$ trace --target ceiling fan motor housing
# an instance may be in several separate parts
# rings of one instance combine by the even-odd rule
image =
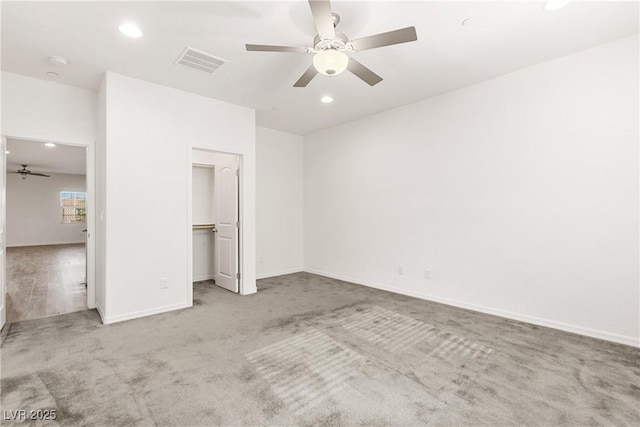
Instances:
[[[349,40],[347,36],[343,33],[335,31],[335,38],[331,39],[325,39],[321,38],[317,33],[313,40],[313,46],[316,51],[320,51],[328,49],[335,49],[341,51],[348,50],[352,50],[348,44]]]

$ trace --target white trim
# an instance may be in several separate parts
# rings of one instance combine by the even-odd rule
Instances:
[[[96,161],[95,146],[85,142],[69,142],[58,140],[50,140],[18,136],[16,135],[1,135],[4,141],[9,138],[26,141],[46,142],[50,142],[62,145],[81,147],[85,148],[86,152],[85,157],[85,165],[86,169],[85,178],[85,191],[87,195],[87,211],[85,227],[87,228],[87,237],[80,242],[34,243],[27,244],[22,246],[37,246],[61,244],[69,244],[86,243],[86,262],[87,299],[86,304],[89,309],[96,307],[96,300],[95,296],[96,288],[96,280],[95,241],[96,199],[97,194],[95,190],[96,174],[95,159]],[[3,218],[6,214],[6,203],[4,203],[1,214]],[[4,168],[5,179],[6,177],[6,168]],[[6,291],[2,298],[5,299]],[[3,269],[6,269],[6,264]],[[13,245],[10,247],[17,247]]]
[[[0,330],[1,332],[6,325],[7,325],[6,318],[6,309],[3,303],[1,306],[0,304],[0,314],[1,312],[0,319]]]
[[[77,241],[55,242],[38,242],[34,243],[16,244],[11,244],[8,248],[20,247],[39,246],[54,246],[58,245],[79,244],[84,244],[86,240],[82,240],[81,241]]]
[[[254,290],[248,289],[246,284],[245,257],[246,245],[244,240],[246,219],[244,214],[245,210],[244,193],[245,195],[244,168],[244,154],[236,154],[237,160],[237,167],[236,171],[237,183],[237,197],[238,209],[236,218],[237,220],[236,236],[237,242],[237,263],[236,268],[240,275],[238,279],[238,294],[245,295],[257,292],[257,287],[254,280]],[[214,265],[214,275],[216,271]]]
[[[194,165],[193,160],[193,150],[205,151],[237,156],[238,162],[239,177],[238,184],[238,204],[239,202],[238,217],[241,225],[238,231],[238,243],[239,247],[238,260],[238,270],[241,274],[238,285],[238,295],[249,295],[257,292],[257,288],[254,281],[254,287],[249,287],[246,281],[247,274],[245,268],[245,253],[247,246],[245,242],[245,234],[242,224],[246,221],[244,205],[244,196],[245,192],[244,185],[244,152],[240,152],[221,148],[214,148],[190,143],[186,145],[188,150],[187,159],[187,169],[188,173],[187,188],[187,224],[188,234],[187,243],[188,269],[187,280],[188,286],[187,297],[189,301],[193,301],[193,282],[195,281],[193,277],[193,231],[192,204],[193,190],[192,169]],[[204,166],[198,163],[197,166]]]
[[[262,279],[279,276],[296,273],[302,272],[304,271],[302,267],[295,267],[297,268],[292,268],[278,271],[259,274],[256,277],[257,280]]]
[[[98,305],[96,304],[95,308],[97,311],[100,317],[103,324],[105,323],[104,318],[105,320],[105,317],[103,313],[103,309]]]
[[[452,299],[440,297],[425,293],[394,288],[371,282],[364,282],[353,278],[305,268],[304,271],[310,273],[382,290],[395,293],[440,303],[456,307],[528,323],[608,341],[640,348],[640,341],[636,338],[600,330],[593,329],[580,326],[537,317],[474,304]]]
[[[246,287],[247,288],[243,288],[242,292],[239,294],[244,296],[246,295],[249,295],[257,293],[257,287],[252,288]]]
[[[193,283],[208,280],[212,280],[214,279],[214,275],[207,275],[205,276],[193,277],[192,282]]]
[[[193,147],[191,144],[187,144],[187,167],[186,171],[187,175],[187,226],[187,262],[188,266],[187,273],[187,300],[193,304],[193,285],[194,281],[193,274],[193,219],[192,206],[193,166]]]
[[[87,307],[91,309],[96,307],[96,216],[97,194],[95,186],[96,182],[96,172],[95,161],[96,149],[95,145],[96,141],[94,139],[94,145],[86,146],[85,167],[86,171],[85,176],[85,192],[87,196],[86,203],[86,213],[87,211],[85,226],[86,231],[85,240],[86,245],[85,250],[85,265],[87,289]]]
[[[187,303],[183,303],[175,304],[128,313],[112,316],[101,316],[104,324],[110,324],[134,319],[149,316],[163,313],[186,308],[192,307],[192,301]]]
[[[6,323],[7,299],[8,293],[7,286],[6,263],[6,151],[6,136],[0,136],[0,172],[2,175],[0,178],[0,261],[0,328],[4,327]]]

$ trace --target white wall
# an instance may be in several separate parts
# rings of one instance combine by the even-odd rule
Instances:
[[[192,283],[215,278],[214,251],[215,246],[214,233],[209,229],[198,229],[192,231]]]
[[[185,307],[192,305],[188,278],[191,267],[188,261],[190,234],[188,212],[188,181],[191,174],[190,152],[192,147],[237,153],[242,156],[243,174],[242,203],[244,209],[243,224],[243,293],[255,293],[255,114],[253,110],[108,72],[106,76],[106,135],[104,147],[106,151],[106,298],[102,320],[108,323]],[[168,289],[160,289],[160,278],[168,278]]]
[[[194,225],[215,224],[214,197],[214,174],[215,170],[213,167],[193,166],[192,171],[192,220]]]
[[[639,345],[639,220],[638,152],[639,130],[638,37],[634,36],[509,74],[486,82],[310,135],[304,139],[304,265],[306,270],[411,295],[630,344]],[[432,269],[433,280],[425,280],[424,269]]]
[[[25,139],[54,141],[64,143],[86,145],[93,146],[96,136],[97,104],[97,93],[92,91],[6,72],[2,72],[2,133],[7,136],[19,137]]]
[[[260,278],[301,271],[303,254],[302,218],[303,200],[303,137],[261,127],[257,127],[256,139],[257,175],[257,198],[256,202],[257,216],[257,273]]]
[[[86,177],[82,175],[60,174],[51,174],[50,178],[38,177],[28,177],[23,180],[19,174],[7,174],[6,189],[6,220],[7,228],[6,243],[8,247],[76,243],[85,243],[85,235],[82,230],[87,224],[61,224],[60,190],[86,192]]]

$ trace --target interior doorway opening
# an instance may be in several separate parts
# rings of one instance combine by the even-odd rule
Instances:
[[[240,235],[241,231],[240,216],[240,200],[241,156],[233,154],[193,148],[191,154],[190,229],[191,227],[191,283],[198,287],[216,286],[235,293],[240,293],[241,277]]]
[[[91,307],[90,301],[93,283],[88,272],[88,229],[91,192],[88,177],[89,147],[17,138],[5,137],[5,204],[4,208],[5,234],[3,244],[6,248],[4,268],[5,285],[3,291],[5,315],[8,323],[85,310]]]

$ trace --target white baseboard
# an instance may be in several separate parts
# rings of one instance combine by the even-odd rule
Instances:
[[[208,276],[203,276],[195,277],[191,280],[194,282],[198,282],[208,280],[212,280],[214,279],[214,275],[206,275]]]
[[[273,272],[263,273],[257,275],[256,278],[257,280],[262,279],[279,276],[289,274],[296,273],[304,271],[301,267],[297,267],[295,268],[287,269]]]
[[[7,244],[7,248],[19,247],[40,246],[53,246],[58,245],[79,244],[86,243],[84,239],[80,241],[57,242],[39,242],[35,243],[13,244]]]
[[[105,324],[105,316],[104,316],[102,307],[98,305],[95,306],[97,307],[95,307],[100,317],[103,324]]]
[[[435,296],[430,294],[394,288],[377,283],[361,281],[357,279],[316,270],[310,269],[305,269],[306,272],[386,291],[440,303],[452,306],[501,317],[573,333],[635,347],[640,347],[640,342],[637,338],[575,325],[518,313],[511,312],[457,300]]]
[[[247,295],[249,295],[257,293],[257,288],[255,287],[253,287],[242,291],[240,294],[244,296]]]
[[[186,308],[192,307],[192,302],[187,303],[182,303],[169,305],[155,308],[151,309],[128,313],[112,316],[104,316],[99,308],[98,310],[102,318],[103,324],[110,324],[134,319],[153,315]]]

